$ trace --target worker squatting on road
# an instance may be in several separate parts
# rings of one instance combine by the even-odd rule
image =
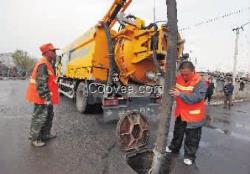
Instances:
[[[34,104],[34,110],[32,114],[32,118],[30,130],[31,138],[30,136],[32,145],[37,146],[35,147],[40,147],[45,145],[45,141],[56,137],[56,135],[51,134],[52,123],[54,114],[53,109],[53,105],[59,103],[58,86],[57,87],[56,77],[52,66],[52,62],[56,57],[56,48],[50,43],[41,46],[40,49],[42,53],[43,57],[38,61],[34,67],[28,87],[26,97],[28,101]]]
[[[195,68],[193,64],[189,61],[185,61],[180,64],[179,70],[179,74],[176,78],[176,89],[170,90],[170,94],[175,97],[176,101],[176,105],[175,114],[176,117],[172,142],[171,142],[170,146],[166,146],[166,153],[178,153],[181,147],[184,136],[185,134],[184,147],[184,163],[187,165],[192,165],[195,160],[199,144],[201,138],[202,128],[205,122],[205,103],[204,99],[206,94],[206,87],[205,82],[201,79],[200,75],[195,72]]]

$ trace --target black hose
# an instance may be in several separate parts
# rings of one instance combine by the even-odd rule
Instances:
[[[107,23],[108,27],[116,17],[117,15],[120,11],[126,1],[127,0],[123,0],[122,3],[117,5],[114,10],[110,17],[110,19]]]
[[[158,26],[154,23],[152,23],[147,26],[142,28],[145,29],[150,29],[154,27],[155,33],[152,38],[151,43],[151,48],[153,52],[153,61],[156,67],[157,73],[163,74],[162,73],[162,71],[161,71],[159,63],[157,59],[157,55],[158,43],[158,36],[159,34],[157,30],[158,30]]]
[[[148,26],[144,27],[141,28],[144,29],[151,29],[153,26],[155,28],[155,32],[156,30],[157,32],[158,28],[157,24],[153,23],[150,23]]]
[[[109,65],[108,79],[107,84],[107,85],[111,85],[113,84],[112,75],[112,74],[117,71],[115,70],[117,69],[116,66],[114,58],[114,51],[113,42],[111,36],[110,30],[108,24],[104,23],[102,24],[106,35],[108,48]]]
[[[137,18],[133,15],[127,15],[126,18],[128,19],[133,18],[131,19],[135,19]]]
[[[156,32],[156,33],[152,38],[152,42],[151,40],[152,45],[153,57],[153,61],[156,67],[157,73],[163,74],[162,73],[159,63],[157,59],[157,55],[158,41],[158,32]]]

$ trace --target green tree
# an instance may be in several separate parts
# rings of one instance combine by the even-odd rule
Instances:
[[[21,70],[22,71],[27,72],[31,72],[33,68],[35,63],[36,63],[36,60],[30,57],[26,51],[20,50],[16,50],[12,55],[13,60],[17,68]]]

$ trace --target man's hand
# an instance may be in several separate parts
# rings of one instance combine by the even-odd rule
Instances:
[[[169,93],[170,95],[174,97],[178,97],[180,95],[180,91],[179,90],[174,88],[175,89],[170,90]]]
[[[49,106],[53,104],[52,103],[49,99],[48,101],[45,101],[45,105]]]

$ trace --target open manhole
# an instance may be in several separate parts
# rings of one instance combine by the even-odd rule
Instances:
[[[126,159],[127,163],[133,170],[139,174],[149,174],[152,167],[153,157],[154,159],[154,153],[152,149],[145,148],[145,147],[148,143],[149,137],[149,124],[145,117],[140,113],[136,112],[130,112],[121,117],[117,125],[117,127],[116,131],[118,140],[118,144],[121,150],[126,153]],[[164,157],[164,165],[165,164],[163,168],[161,168],[160,174],[168,174],[170,162],[165,161],[168,159]]]
[[[139,174],[150,174],[151,172],[154,155],[154,153],[152,149],[144,149],[137,152],[131,153],[126,155],[126,159],[127,163],[133,170]],[[159,172],[159,174],[169,174],[171,170],[171,167],[172,155],[166,155],[166,153],[163,157],[162,162],[163,164]]]
[[[148,174],[148,173],[151,168],[152,163],[154,155],[153,151],[150,149],[146,149],[148,150],[142,150],[136,153],[132,153],[127,155],[126,157],[127,163],[131,168],[139,174]]]

